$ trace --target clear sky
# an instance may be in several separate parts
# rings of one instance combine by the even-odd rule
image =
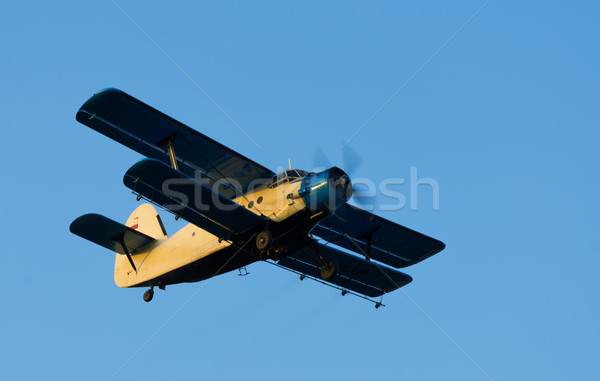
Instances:
[[[452,40],[448,41],[485,1],[376,2],[232,2],[191,5],[186,2],[103,1],[6,2],[0,13],[0,100],[2,119],[2,287],[0,357],[0,379],[109,379],[150,337],[154,338],[116,375],[115,379],[303,379],[518,380],[597,379],[600,353],[599,304],[599,173],[600,29],[598,4],[587,1],[491,1]],[[311,170],[315,150],[320,146],[334,164],[343,165],[341,147],[397,90],[402,89],[349,144],[363,159],[352,175],[378,183],[391,178],[408,180],[396,189],[409,199],[410,167],[416,167],[420,178],[433,178],[440,185],[439,211],[434,211],[429,187],[419,188],[418,208],[378,212],[383,216],[446,242],[447,250],[407,270],[415,282],[384,297],[385,308],[375,310],[372,304],[259,262],[251,266],[247,278],[231,273],[204,283],[177,285],[156,293],[151,303],[142,302],[143,289],[119,289],[113,282],[114,254],[69,233],[69,223],[83,213],[98,212],[123,223],[138,203],[122,182],[122,175],[142,156],[75,122],[75,113],[89,96],[105,87],[117,87],[271,169],[286,166],[289,157],[294,167]],[[162,212],[169,234],[185,224]],[[155,332],[202,287],[201,291],[154,337]],[[239,129],[207,96],[238,124]]]

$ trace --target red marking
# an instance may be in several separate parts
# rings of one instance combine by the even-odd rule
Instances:
[[[136,224],[132,226],[131,225],[131,229],[137,229],[138,228],[138,224]]]

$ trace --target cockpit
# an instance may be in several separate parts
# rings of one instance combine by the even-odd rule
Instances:
[[[271,189],[285,183],[298,181],[307,176],[308,174],[307,172],[302,170],[296,169],[291,169],[280,173],[273,177],[269,186]]]

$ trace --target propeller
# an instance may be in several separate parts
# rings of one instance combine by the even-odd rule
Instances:
[[[342,150],[343,158],[343,163],[344,167],[343,170],[351,176],[361,164],[362,160],[359,154],[353,149],[349,145],[345,145]]]
[[[342,168],[350,177],[352,180],[352,176],[361,164],[362,159],[358,153],[348,145],[344,145],[342,151],[343,166]],[[313,156],[313,163],[314,171],[321,171],[333,166],[325,153],[320,146],[316,146]],[[357,183],[359,184],[352,183],[354,192],[351,199],[361,205],[370,204],[369,197],[360,196],[369,190],[364,184]]]
[[[331,163],[326,155],[323,151],[320,146],[317,146],[314,152],[313,157],[313,169],[315,172],[319,172],[328,168],[332,167]]]

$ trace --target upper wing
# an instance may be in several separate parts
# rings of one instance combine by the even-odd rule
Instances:
[[[314,227],[311,233],[339,246],[398,268],[409,266],[419,262],[443,250],[446,246],[442,242],[402,226],[361,209],[350,205],[344,204],[336,210],[335,215],[328,217]]]
[[[381,265],[363,259],[355,256],[327,246],[319,244],[319,249],[325,261],[334,260],[338,265],[338,274],[328,282],[333,283],[339,286],[362,294],[371,297],[376,297],[401,287],[411,282],[412,278],[408,275]],[[294,252],[279,260],[278,264],[284,267],[290,268],[318,279],[320,278],[320,268],[315,262],[310,247],[306,246],[304,249]]]
[[[166,163],[170,162],[166,144],[171,141],[181,171],[193,177],[193,171],[198,170],[227,186],[219,192],[233,199],[236,190],[246,193],[251,182],[261,183],[275,175],[272,171],[230,149],[121,91],[117,89],[105,89],[93,95],[78,111],[76,119],[83,124],[148,157],[158,159]]]

